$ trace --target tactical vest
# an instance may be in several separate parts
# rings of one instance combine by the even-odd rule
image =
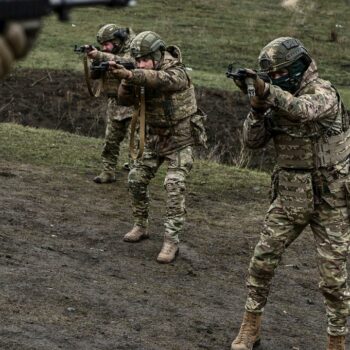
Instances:
[[[338,112],[334,119],[333,125],[326,130],[322,129],[317,122],[306,123],[301,127],[301,123],[294,123],[277,113],[272,116],[272,123],[268,128],[273,135],[277,159],[277,165],[282,168],[299,169],[313,169],[323,167],[329,167],[337,164],[345,160],[350,154],[350,132],[348,116],[340,97],[337,92],[338,100]],[[334,134],[334,128],[332,127],[336,122],[340,123],[341,127],[340,133]]]
[[[148,92],[146,91],[145,101],[146,109],[146,121],[147,125],[157,128],[166,128],[175,126],[181,120],[194,114],[197,110],[197,106],[194,89],[193,85],[190,85],[187,89],[170,93],[159,93],[155,90]]]

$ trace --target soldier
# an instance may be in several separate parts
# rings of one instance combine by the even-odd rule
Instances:
[[[262,49],[259,58],[259,64],[262,71],[267,73],[271,79],[271,83],[266,83],[252,71],[247,70],[247,74],[254,78],[254,84],[257,96],[250,98],[251,110],[244,123],[244,143],[252,149],[263,147],[271,138],[274,142],[277,158],[277,163],[272,176],[272,201],[264,221],[264,227],[250,263],[247,280],[248,294],[245,306],[245,312],[239,333],[231,345],[232,350],[251,350],[260,340],[260,326],[262,313],[268,297],[271,280],[285,250],[301,233],[306,226],[310,225],[314,235],[318,258],[318,265],[321,278],[319,286],[325,300],[328,325],[327,329],[328,337],[327,350],[345,350],[345,336],[347,332],[347,318],[349,314],[350,294],[347,282],[346,263],[350,240],[348,207],[350,182],[349,173],[350,136],[349,121],[345,108],[337,91],[331,83],[319,78],[315,62],[299,40],[288,37],[283,37],[274,40]],[[240,81],[235,82],[244,91],[247,86]]]
[[[94,182],[101,184],[115,182],[116,180],[116,167],[120,150],[120,145],[127,133],[132,114],[132,108],[118,105],[117,96],[118,87],[121,81],[109,72],[104,72],[103,81],[103,91],[108,96],[107,117],[107,125],[105,135],[105,140],[101,157],[102,157],[103,169],[101,173],[94,178]],[[130,59],[130,45],[131,41],[135,36],[131,28],[123,28],[119,27],[115,24],[105,24],[97,33],[97,42],[102,45],[102,52],[95,49],[89,52],[88,56],[98,62],[122,59]],[[96,79],[101,78],[101,72],[93,72],[91,78]]]
[[[135,109],[139,108],[142,92],[144,88],[145,104],[146,134],[145,150],[142,159],[137,160],[131,169],[128,179],[129,190],[131,194],[134,220],[134,228],[123,237],[125,242],[137,242],[150,236],[147,229],[148,223],[148,208],[149,204],[148,187],[150,181],[155,175],[160,166],[165,162],[167,163],[167,172],[164,183],[167,195],[164,243],[156,261],[162,263],[169,263],[174,260],[179,250],[179,235],[183,228],[185,217],[185,182],[193,164],[193,158],[194,130],[199,130],[197,136],[205,138],[202,120],[204,116],[197,108],[194,88],[182,62],[180,49],[175,46],[166,46],[157,33],[146,31],[137,35],[131,45],[131,54],[135,58],[137,69],[131,71],[115,64],[114,74],[120,78],[124,78],[119,89],[118,98],[121,104],[128,105],[134,105]]]

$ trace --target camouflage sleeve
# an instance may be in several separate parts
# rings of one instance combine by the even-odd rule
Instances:
[[[95,59],[98,61],[102,62],[111,61],[115,61],[119,59],[120,57],[111,53],[99,51],[96,56]]]
[[[251,111],[244,122],[243,129],[243,139],[244,143],[248,148],[255,149],[261,148],[265,146],[270,139],[271,135],[265,125],[265,121],[264,116],[258,115]]]
[[[276,86],[270,85],[270,93],[267,100],[271,105],[280,110],[287,112],[287,116],[286,117],[292,121],[301,123],[319,120],[328,117],[336,115],[338,107],[338,98],[335,89],[329,84],[320,84],[314,86],[311,93],[306,93],[296,97],[288,92],[284,91],[280,88]]]
[[[165,92],[168,91],[177,91],[185,89],[189,85],[189,81],[186,73],[184,68],[180,66],[172,67],[168,69],[163,70],[159,70],[137,69],[133,70],[133,77],[127,81],[132,84],[142,86],[149,87],[153,89],[158,89]]]

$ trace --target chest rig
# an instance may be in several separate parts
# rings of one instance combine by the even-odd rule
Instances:
[[[183,119],[193,114],[197,111],[197,107],[193,85],[191,84],[184,90],[171,93],[162,93],[155,90],[146,91],[145,97],[146,105],[146,121],[147,125],[157,128],[167,128],[175,125]]]
[[[273,137],[276,151],[277,161],[277,165],[282,168],[293,169],[314,169],[331,167],[347,159],[350,154],[350,138],[349,117],[337,91],[338,104],[334,116],[327,117],[328,125],[323,124],[318,121],[303,123],[293,122],[288,119],[288,115],[284,112],[274,112],[268,120],[268,129],[271,133]]]

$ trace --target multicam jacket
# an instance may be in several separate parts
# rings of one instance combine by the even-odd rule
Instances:
[[[133,77],[129,80],[124,80],[120,86],[118,96],[119,102],[124,105],[134,105],[135,110],[139,108],[140,98],[140,87],[145,87],[145,106],[146,128],[146,147],[156,152],[162,156],[171,153],[194,143],[191,122],[197,114],[197,105],[193,86],[184,66],[181,61],[181,54],[178,48],[174,46],[169,46],[166,51],[163,58],[156,70],[136,69],[133,72]]]
[[[244,124],[243,136],[246,145],[251,148],[262,148],[272,137],[275,147],[278,167],[288,169],[309,169],[328,168],[346,161],[350,153],[350,131],[347,113],[338,93],[329,81],[322,80],[318,76],[316,64],[312,62],[305,73],[299,90],[293,95],[276,86],[270,85],[270,92],[266,101],[271,105],[271,109],[264,117],[254,112],[250,112]]]

